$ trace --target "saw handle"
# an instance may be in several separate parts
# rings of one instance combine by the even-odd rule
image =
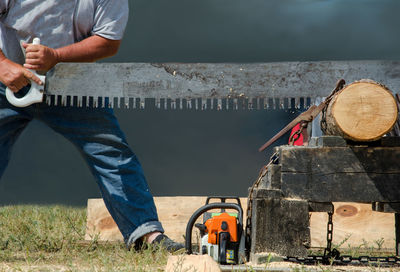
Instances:
[[[9,102],[14,106],[19,107],[26,107],[34,103],[42,102],[43,98],[44,90],[44,86],[38,84],[32,80],[30,80],[30,84],[31,86],[28,92],[24,96],[20,98],[16,97],[15,93],[12,91],[7,87],[6,90],[6,97]],[[35,71],[28,69],[30,71],[36,76],[43,82],[45,82],[45,76],[37,74]],[[38,38],[34,38],[32,44],[36,45],[40,44],[40,39]]]
[[[192,254],[192,232],[193,226],[198,218],[204,213],[207,211],[214,209],[233,209],[238,211],[238,215],[239,225],[238,229],[241,230],[243,229],[243,212],[242,207],[235,203],[209,203],[211,204],[207,204],[200,208],[196,211],[194,213],[189,220],[187,226],[186,230],[185,243],[185,247],[187,254]],[[240,238],[241,234],[239,231],[238,235]]]

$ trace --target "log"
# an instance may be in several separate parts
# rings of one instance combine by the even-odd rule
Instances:
[[[374,81],[368,79],[364,79],[352,83],[346,86],[334,96],[328,105],[325,113],[322,119],[321,126],[322,131],[327,135],[333,135],[340,136],[346,139],[359,142],[368,142],[378,140],[392,129],[395,124],[398,117],[398,109],[396,101],[391,91],[383,85]]]

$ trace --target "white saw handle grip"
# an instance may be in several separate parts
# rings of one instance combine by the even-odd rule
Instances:
[[[12,91],[7,87],[6,90],[6,97],[9,102],[13,105],[17,107],[26,107],[34,103],[42,102],[43,98],[44,88],[44,86],[38,84],[32,80],[30,80],[30,83],[31,87],[25,96],[18,98],[16,97],[14,92]],[[35,71],[28,69],[44,83],[45,81],[45,76],[37,74]],[[36,45],[40,44],[40,39],[38,38],[34,38],[32,44]]]

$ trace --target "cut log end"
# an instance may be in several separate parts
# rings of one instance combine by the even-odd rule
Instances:
[[[377,140],[390,131],[396,122],[398,114],[398,110],[396,100],[390,91],[384,86],[371,80],[361,80],[348,85],[339,92],[329,105],[327,113],[331,116],[325,120],[332,124],[328,124],[329,132],[326,134],[333,134],[342,136],[345,138],[356,141],[372,141]]]

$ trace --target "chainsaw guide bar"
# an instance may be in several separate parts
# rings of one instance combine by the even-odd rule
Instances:
[[[141,109],[147,108],[170,109],[218,110],[250,110],[307,108],[315,102],[316,98],[329,96],[331,88],[339,78],[344,78],[348,83],[363,78],[370,78],[383,83],[391,89],[400,90],[400,67],[398,62],[392,61],[323,61],[321,62],[298,62],[252,63],[245,64],[233,63],[161,63],[157,64],[143,63],[60,63],[47,73],[45,87],[45,102],[49,105],[75,106],[82,107],[111,107]]]

